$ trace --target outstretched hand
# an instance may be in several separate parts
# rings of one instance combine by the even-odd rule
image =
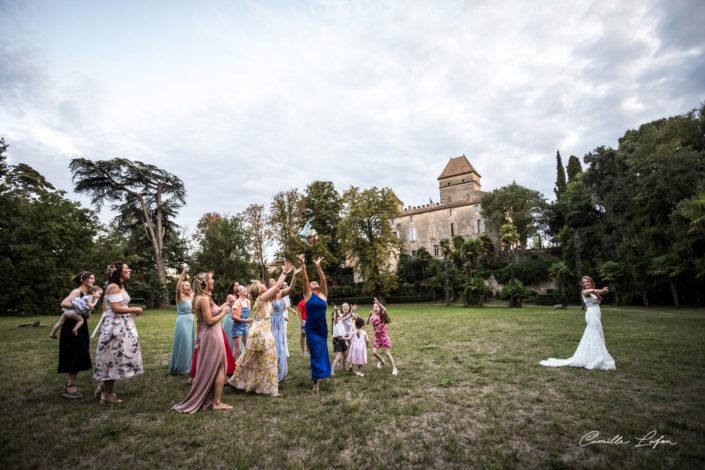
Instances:
[[[294,274],[295,275],[301,272],[302,268],[300,267],[293,270],[295,271],[293,272]]]
[[[287,260],[283,262],[282,268],[282,272],[283,274],[287,274],[293,270],[293,265]]]
[[[314,264],[316,267],[320,267],[320,264],[323,259],[325,259],[322,257],[320,257],[314,260]]]
[[[305,256],[304,254],[301,254],[297,255],[297,257],[298,261],[299,260],[302,265],[305,263]]]

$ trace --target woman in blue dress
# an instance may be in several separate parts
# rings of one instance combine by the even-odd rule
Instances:
[[[189,374],[192,366],[192,360],[195,340],[194,325],[194,319],[192,311],[192,293],[191,286],[188,281],[184,281],[187,270],[187,266],[185,264],[178,279],[176,287],[177,315],[173,340],[172,353],[169,368],[169,374],[180,375]]]
[[[275,339],[278,368],[278,381],[281,382],[288,374],[288,363],[286,351],[286,328],[284,314],[286,307],[283,297],[289,294],[295,285],[296,275],[301,269],[293,270],[293,275],[291,285],[283,289],[279,290],[274,299],[271,303],[273,308],[271,319],[272,325],[272,333]],[[273,287],[276,283],[275,279],[270,279],[269,284],[269,288]]]
[[[313,392],[318,393],[320,385],[320,380],[330,377],[331,369],[327,339],[328,331],[326,319],[327,297],[328,292],[326,279],[320,264],[323,258],[319,257],[314,262],[321,283],[314,281],[309,282],[305,265],[305,258],[303,254],[298,256],[300,260],[303,280],[304,298],[307,316],[305,327],[306,339],[310,355],[312,384]]]

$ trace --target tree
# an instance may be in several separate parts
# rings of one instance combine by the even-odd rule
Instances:
[[[278,256],[283,259],[295,259],[297,254],[303,252],[304,248],[298,237],[298,233],[304,224],[303,197],[295,188],[275,194],[270,206],[270,216],[269,220],[273,230],[273,238],[279,244]]]
[[[261,280],[266,280],[268,276],[265,257],[266,251],[271,244],[273,237],[273,232],[268,222],[268,218],[263,205],[259,204],[250,204],[242,214],[245,225],[246,232],[250,240],[254,258],[259,270],[259,276]]]
[[[319,242],[307,251],[307,257],[322,256],[326,259],[327,266],[337,270],[344,260],[345,256],[341,248],[339,223],[344,202],[331,181],[314,181],[305,188],[302,203],[305,220],[310,220],[312,227],[318,232]]]
[[[554,189],[554,193],[557,200],[560,199],[561,194],[565,191],[567,183],[565,170],[562,161],[561,156],[558,150],[556,156],[557,175]]]
[[[579,158],[572,154],[569,158],[566,170],[569,182],[574,180],[576,176],[582,172],[582,168]]]
[[[624,268],[621,263],[609,260],[604,262],[598,266],[598,272],[602,280],[606,282],[610,285],[610,293],[614,295],[615,305],[619,305],[620,284],[624,276]]]
[[[450,242],[447,238],[439,241],[439,246],[443,260],[443,269],[444,277],[443,281],[445,304],[448,305],[453,301],[454,294],[453,292],[451,278],[452,280],[451,261],[452,247]]]
[[[366,291],[380,298],[390,293],[396,286],[396,275],[390,271],[391,261],[401,248],[401,243],[394,233],[390,220],[399,216],[395,194],[388,188],[373,188],[362,190],[352,186],[342,195],[343,207],[342,216],[338,225],[338,231],[342,246],[348,258],[356,263],[355,267],[359,272],[364,282]]]
[[[213,271],[217,273],[214,292],[225,292],[229,284],[235,280],[246,284],[252,277],[254,270],[250,258],[249,249],[251,242],[240,216],[219,215],[216,217],[214,213],[207,213],[202,216],[199,222],[198,247],[194,257],[196,267],[195,272],[206,271]]]
[[[65,192],[57,190],[38,172],[27,164],[7,165],[5,155],[8,145],[0,138],[0,286],[0,310],[3,314],[10,313],[25,315],[59,312],[59,301],[71,288],[70,278],[78,271],[96,268],[88,259],[99,225],[96,214],[65,198]]]
[[[547,206],[545,199],[541,193],[519,185],[514,182],[513,183],[490,192],[486,194],[481,203],[482,211],[489,226],[497,234],[503,224],[510,223],[514,225],[517,231],[519,247],[526,247],[527,240],[533,235],[542,232],[543,213]]]
[[[74,188],[77,193],[90,195],[92,202],[98,209],[107,202],[112,203],[112,209],[118,211],[123,217],[136,216],[147,239],[151,242],[159,285],[162,295],[160,304],[168,304],[169,296],[166,274],[166,267],[163,254],[166,231],[165,223],[169,213],[172,215],[185,204],[186,191],[183,182],[176,176],[153,165],[121,158],[100,161],[96,161],[80,158],[71,160],[69,167],[73,174]]]
[[[550,276],[558,282],[559,288],[561,292],[561,296],[565,299],[565,287],[566,279],[570,276],[571,272],[570,268],[565,261],[558,261],[549,266],[549,272]]]

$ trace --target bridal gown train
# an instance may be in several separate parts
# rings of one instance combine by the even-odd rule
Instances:
[[[565,366],[574,367],[580,367],[588,369],[611,370],[616,369],[615,361],[609,353],[606,346],[601,321],[601,313],[598,299],[593,296],[588,297],[582,297],[587,309],[585,314],[586,328],[578,346],[573,356],[566,359],[561,359],[551,358],[540,361],[540,365],[550,367],[561,367]]]

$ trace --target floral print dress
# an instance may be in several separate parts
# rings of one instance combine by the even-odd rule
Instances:
[[[278,394],[278,367],[276,343],[272,331],[272,306],[270,302],[263,302],[258,309],[252,312],[254,320],[250,328],[245,350],[238,359],[235,372],[229,383],[236,388],[261,394],[274,395]]]
[[[109,303],[119,302],[123,307],[127,307],[130,301],[130,297],[124,289],[120,293],[105,296],[106,308],[100,330],[100,335],[96,350],[95,367],[93,375],[93,381],[117,380],[134,376],[144,372],[138,333],[133,318],[132,314],[114,314]]]
[[[374,332],[374,341],[373,346],[375,349],[384,348],[392,348],[392,343],[387,331],[387,324],[382,321],[378,315],[374,315],[371,320],[373,326]]]

